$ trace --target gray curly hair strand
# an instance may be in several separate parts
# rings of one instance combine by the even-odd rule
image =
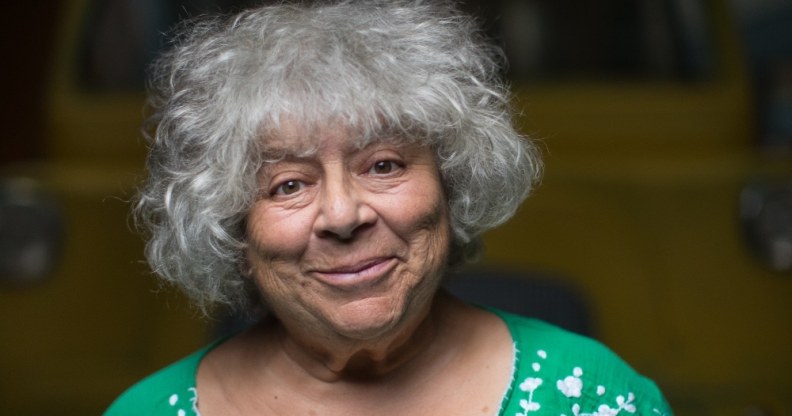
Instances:
[[[134,212],[138,225],[149,233],[146,255],[155,273],[181,287],[203,310],[217,302],[248,311],[259,302],[255,286],[244,276],[245,218],[256,194],[256,173],[264,162],[260,153],[268,132],[276,132],[286,116],[309,128],[340,120],[372,141],[386,133],[421,141],[434,149],[448,200],[453,234],[451,265],[462,263],[475,253],[480,234],[508,220],[541,176],[541,161],[535,144],[515,131],[510,114],[507,89],[497,75],[502,62],[499,52],[482,37],[473,18],[459,13],[450,3],[413,0],[392,1],[378,0],[291,5],[285,4],[250,9],[229,17],[207,17],[179,26],[171,48],[150,69],[148,108],[150,112],[143,129],[151,147],[147,162],[148,176],[141,189]]]

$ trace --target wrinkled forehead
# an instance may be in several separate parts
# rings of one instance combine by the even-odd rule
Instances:
[[[373,143],[380,142],[403,142],[408,139],[404,135],[382,126],[366,129],[336,120],[322,123],[301,123],[293,118],[284,118],[278,123],[263,130],[260,136],[262,154],[267,159],[279,159],[286,156],[296,156],[300,157],[313,155],[325,146],[332,144],[351,149],[361,149]]]

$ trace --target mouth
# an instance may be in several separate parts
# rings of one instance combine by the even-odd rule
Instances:
[[[312,273],[318,280],[328,285],[338,288],[348,290],[354,290],[368,287],[378,282],[388,275],[396,265],[396,259],[393,257],[383,257],[366,260],[352,264],[348,264],[317,269],[313,270]]]

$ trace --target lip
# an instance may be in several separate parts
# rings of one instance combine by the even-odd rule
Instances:
[[[388,275],[396,265],[396,258],[392,257],[379,257],[365,260],[354,263],[316,269],[311,272],[318,280],[330,286],[342,289],[349,290],[359,289],[371,286]]]

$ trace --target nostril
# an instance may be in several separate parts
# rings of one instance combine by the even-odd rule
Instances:
[[[368,221],[356,221],[353,223],[349,223],[345,226],[331,227],[319,228],[317,234],[321,238],[329,238],[341,241],[351,241],[357,238],[368,230],[374,226],[374,222]]]
[[[335,239],[341,241],[347,241],[351,240],[354,234],[352,230],[348,231],[340,230],[332,230],[327,229],[323,230],[319,230],[318,234],[320,238],[331,239]]]
[[[342,241],[348,241],[352,240],[374,226],[376,222],[376,212],[364,203],[356,202],[353,206],[348,206],[343,210],[333,210],[322,212],[318,215],[316,227],[317,235],[322,238],[333,238]]]
[[[324,238],[332,238],[344,241],[352,240],[358,234],[371,227],[376,221],[376,211],[370,203],[366,189],[358,187],[348,171],[343,170],[344,166],[339,166],[338,170],[328,169],[323,181],[319,198],[318,212],[315,225],[317,236]]]

